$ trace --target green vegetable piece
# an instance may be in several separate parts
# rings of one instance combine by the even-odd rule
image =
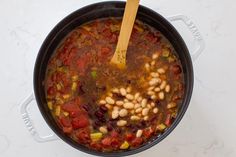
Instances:
[[[159,124],[157,127],[157,130],[162,131],[167,127],[162,123],[163,124]]]
[[[96,71],[92,71],[91,74],[92,78],[95,79],[96,79],[97,75],[97,72]]]
[[[90,135],[90,138],[95,141],[100,140],[102,138],[103,134],[99,132],[95,133],[91,133]]]
[[[126,141],[125,140],[123,144],[122,142],[122,146],[121,144],[120,149],[128,149],[129,147],[129,143]]]
[[[168,48],[164,48],[162,51],[162,56],[164,57],[168,57],[170,54],[170,50]]]

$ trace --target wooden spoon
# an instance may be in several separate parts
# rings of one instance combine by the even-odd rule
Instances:
[[[111,60],[111,63],[117,65],[119,68],[124,69],[126,66],[126,54],[130,38],[135,20],[138,9],[139,3],[140,0],[127,0],[123,17],[121,28],[117,45],[116,50]]]

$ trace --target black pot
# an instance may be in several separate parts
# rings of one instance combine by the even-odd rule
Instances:
[[[50,33],[45,40],[39,51],[35,65],[34,72],[34,91],[37,103],[42,115],[47,123],[54,132],[64,141],[73,147],[81,151],[91,154],[101,156],[123,156],[135,154],[145,150],[155,145],[161,141],[171,133],[178,124],[182,118],[189,104],[192,93],[193,85],[193,71],[191,58],[188,50],[185,43],[180,35],[172,25],[163,17],[150,9],[143,6],[140,6],[138,10],[137,19],[152,26],[161,32],[171,43],[177,52],[182,64],[184,75],[185,87],[185,91],[184,98],[182,103],[179,107],[179,112],[177,117],[173,124],[160,136],[155,138],[148,143],[134,150],[130,150],[122,152],[108,153],[104,153],[91,150],[84,146],[77,143],[63,133],[56,123],[51,114],[47,106],[45,94],[44,89],[42,82],[44,81],[47,65],[50,58],[56,48],[63,38],[70,32],[75,28],[82,24],[95,19],[107,17],[122,17],[124,10],[125,2],[117,2],[114,1],[110,2],[103,2],[90,5],[80,9],[74,12],[61,21]]]

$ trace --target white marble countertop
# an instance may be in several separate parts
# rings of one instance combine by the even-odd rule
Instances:
[[[142,4],[151,8],[165,16],[181,13],[191,18],[197,25],[206,43],[206,48],[198,59],[194,62],[195,80],[194,90],[191,102],[186,114],[181,122],[175,130],[163,141],[150,149],[135,156],[143,156],[155,157],[159,156],[170,157],[236,157],[236,104],[234,99],[236,86],[236,64],[235,60],[236,56],[235,40],[236,34],[235,30],[236,26],[235,16],[236,12],[236,1],[232,0],[180,0],[176,1],[170,0],[141,0]],[[39,143],[34,140],[27,130],[24,124],[19,111],[19,103],[32,92],[32,75],[35,58],[42,43],[49,31],[65,16],[81,7],[94,2],[98,2],[98,0],[34,0],[1,0],[0,3],[0,67],[0,96],[1,100],[0,119],[0,157],[7,157],[19,156],[30,157],[66,157],[91,156],[76,150],[60,140],[43,143]],[[41,133],[46,135],[50,132],[38,111],[36,104],[32,104],[30,108],[35,125]],[[184,31],[184,27],[177,27],[180,32]]]

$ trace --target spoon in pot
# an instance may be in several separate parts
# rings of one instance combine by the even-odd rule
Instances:
[[[121,28],[119,36],[118,41],[115,52],[111,60],[111,63],[117,65],[118,68],[124,69],[126,66],[126,54],[130,38],[135,20],[138,9],[139,3],[140,0],[127,0],[123,17]]]

